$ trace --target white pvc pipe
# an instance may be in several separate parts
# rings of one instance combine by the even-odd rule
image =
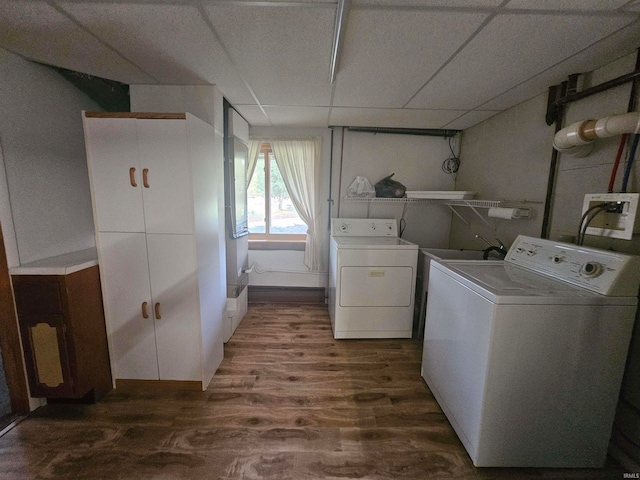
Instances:
[[[596,121],[592,120],[587,120],[574,123],[557,132],[553,141],[553,145],[556,150],[566,155],[580,157],[588,155],[592,148],[593,141],[597,138],[605,138],[625,134],[635,134],[640,133],[640,112],[630,112],[630,113],[615,115],[603,118]]]
[[[640,133],[640,112],[630,112],[630,113],[611,116],[600,119],[596,122],[595,131],[597,137],[602,138],[625,134],[635,134]]]

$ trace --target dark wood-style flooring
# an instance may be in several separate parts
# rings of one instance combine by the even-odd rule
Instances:
[[[96,405],[48,405],[37,410],[0,439],[0,478],[7,479],[271,479],[281,480],[328,479],[584,479],[623,478],[622,471],[612,466],[601,470],[515,469],[475,469],[463,447],[420,376],[421,342],[414,340],[334,340],[325,306],[253,305],[226,348],[224,361],[206,392],[180,391],[113,391]]]

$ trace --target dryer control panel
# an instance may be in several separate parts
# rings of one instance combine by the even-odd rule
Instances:
[[[397,223],[395,219],[363,219],[333,218],[331,221],[331,236],[377,236],[398,237],[398,232]]]
[[[601,294],[609,296],[636,296],[640,287],[640,257],[616,252],[520,235],[514,242],[505,258],[507,262]]]

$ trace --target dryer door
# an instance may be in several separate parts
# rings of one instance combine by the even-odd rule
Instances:
[[[407,307],[411,305],[413,292],[412,284],[413,276],[413,268],[406,266],[346,266],[341,268],[340,306],[345,307]]]

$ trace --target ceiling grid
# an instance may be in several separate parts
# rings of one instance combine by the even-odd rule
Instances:
[[[35,61],[128,84],[215,85],[229,101],[253,126],[292,126],[325,127],[329,125],[380,127],[465,129],[546,91],[548,86],[562,82],[570,74],[590,71],[640,48],[640,0],[350,0],[344,20],[345,27],[333,84],[329,75],[339,0],[48,0],[4,0],[0,15],[0,47]]]

